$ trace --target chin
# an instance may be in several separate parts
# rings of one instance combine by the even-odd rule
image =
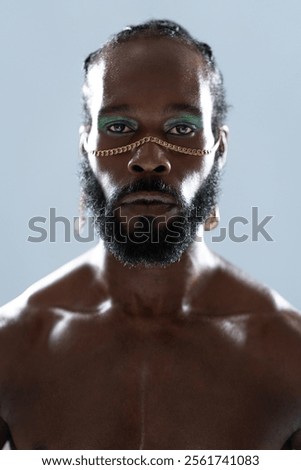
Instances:
[[[158,267],[164,267],[179,262],[183,254],[192,242],[192,240],[187,240],[176,244],[165,242],[154,243],[150,242],[142,243],[141,244],[129,242],[123,243],[111,242],[105,241],[105,245],[109,252],[114,255],[117,260],[121,262],[124,266],[133,267],[140,266],[149,268]]]

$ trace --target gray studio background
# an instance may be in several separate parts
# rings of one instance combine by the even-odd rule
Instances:
[[[135,23],[151,18],[168,18],[178,21],[200,39],[212,45],[225,78],[229,101],[233,105],[228,122],[231,131],[230,146],[221,202],[221,226],[227,228],[232,217],[240,216],[250,220],[248,225],[237,225],[236,235],[248,234],[248,240],[240,243],[227,239],[219,243],[210,241],[213,235],[218,236],[218,230],[207,235],[207,239],[214,249],[262,282],[276,289],[296,306],[301,309],[300,264],[300,208],[299,185],[301,168],[300,159],[300,76],[301,36],[300,32],[301,0],[278,1],[274,0],[143,0],[115,0],[111,2],[98,0],[29,0],[25,1],[1,0],[0,8],[1,54],[1,157],[0,184],[1,222],[0,305],[16,296],[32,283],[90,247],[94,243],[79,243],[71,236],[71,242],[65,242],[63,224],[57,224],[56,242],[31,243],[26,239],[35,235],[27,228],[31,217],[40,216],[49,219],[49,208],[55,208],[56,214],[71,219],[78,215],[78,184],[76,175],[78,160],[78,129],[80,122],[80,89],[82,82],[81,66],[86,55],[97,48],[111,34],[129,23]],[[268,215],[274,216],[266,227],[274,242],[268,242],[260,234],[257,242],[251,240],[251,207],[258,207],[260,219]]]

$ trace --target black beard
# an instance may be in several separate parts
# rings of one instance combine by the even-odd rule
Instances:
[[[86,157],[82,157],[80,165],[80,176],[81,188],[84,193],[86,208],[90,210],[94,218],[94,225],[98,234],[104,241],[106,247],[119,261],[128,266],[142,265],[147,267],[158,266],[164,266],[179,261],[182,255],[195,239],[199,225],[205,222],[217,202],[220,184],[220,171],[216,160],[213,168],[189,205],[185,203],[181,195],[175,189],[165,184],[163,180],[157,177],[142,178],[129,185],[118,190],[108,201],[105,196],[103,190],[93,172]],[[123,196],[139,191],[158,191],[173,196],[179,209],[178,215],[169,217],[160,216],[156,217],[142,215],[131,219],[131,226],[135,221],[135,230],[130,230],[128,224],[120,214],[118,202]]]

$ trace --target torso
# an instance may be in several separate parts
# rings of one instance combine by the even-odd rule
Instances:
[[[97,312],[82,313],[59,308],[35,309],[20,314],[19,322],[9,324],[2,344],[10,349],[9,361],[1,363],[1,384],[0,389],[1,415],[10,428],[12,446],[21,449],[281,449],[296,430],[301,429],[301,378],[299,372],[299,359],[301,351],[300,331],[294,316],[273,312],[242,312],[208,315],[194,311],[187,316],[180,315],[174,320],[131,318],[109,307],[102,315]]]

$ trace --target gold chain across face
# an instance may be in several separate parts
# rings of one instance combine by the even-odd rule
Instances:
[[[193,156],[203,156],[211,153],[215,151],[219,147],[221,137],[219,136],[218,140],[211,149],[202,149],[189,148],[172,144],[156,137],[152,136],[146,136],[130,144],[124,146],[103,150],[94,150],[89,152],[97,157],[103,157],[117,155],[124,153],[129,152],[138,148],[146,143],[151,142],[161,146],[165,148],[176,152]]]

